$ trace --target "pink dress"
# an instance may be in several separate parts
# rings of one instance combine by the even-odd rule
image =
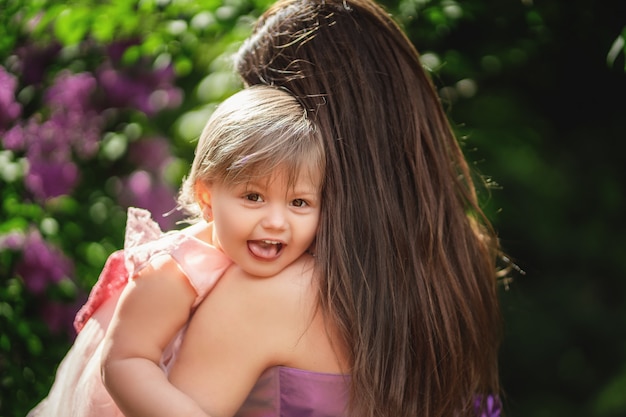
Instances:
[[[128,213],[124,250],[113,253],[107,261],[98,281],[91,291],[88,301],[77,314],[74,324],[78,334],[73,345],[59,366],[54,383],[47,397],[28,413],[28,417],[123,417],[101,382],[100,371],[100,362],[103,338],[122,290],[129,280],[134,278],[138,272],[146,266],[154,256],[168,254],[178,263],[197,294],[194,307],[200,303],[232,262],[223,252],[193,236],[194,231],[203,226],[198,224],[177,232],[163,233],[146,210],[131,208]],[[181,329],[165,350],[161,360],[161,366],[165,373],[175,357],[185,329]]]

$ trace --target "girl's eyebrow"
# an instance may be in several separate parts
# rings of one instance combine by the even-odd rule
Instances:
[[[300,187],[294,187],[292,188],[295,193],[300,194],[319,194],[321,190],[320,191],[320,187],[312,186],[304,186]]]
[[[294,196],[299,198],[303,197],[309,199],[317,199],[322,196],[321,195],[320,193],[310,192],[294,192]]]

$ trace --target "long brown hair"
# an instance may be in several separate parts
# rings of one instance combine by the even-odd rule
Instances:
[[[355,416],[409,416],[442,417],[475,415],[474,400],[499,391],[497,360],[501,326],[496,286],[497,241],[478,204],[471,174],[431,81],[420,65],[418,53],[399,27],[382,8],[369,0],[280,0],[264,14],[237,56],[237,69],[247,85],[268,84],[286,88],[299,99],[324,137],[327,162],[323,209],[316,250],[319,263],[320,306],[338,328],[351,360],[352,389],[351,414]]]

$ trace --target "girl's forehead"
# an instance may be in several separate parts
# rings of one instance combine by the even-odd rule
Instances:
[[[238,183],[242,183],[267,187],[277,186],[295,189],[305,189],[311,192],[319,192],[321,189],[323,177],[321,170],[318,166],[314,164],[304,163],[297,167],[282,165],[272,167],[266,171],[265,170],[257,171],[253,170],[243,175],[242,181],[235,181]]]
[[[300,187],[304,186],[318,188],[321,186],[322,174],[319,168],[312,164],[304,164],[294,169],[283,166],[274,167],[267,175],[260,176],[256,181],[263,182],[269,184],[277,184],[286,185],[294,187]]]

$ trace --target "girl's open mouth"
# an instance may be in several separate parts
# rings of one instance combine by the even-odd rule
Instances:
[[[277,258],[280,254],[285,246],[282,242],[270,240],[251,240],[247,242],[248,244],[248,248],[252,255],[258,258],[265,260],[272,260]]]

